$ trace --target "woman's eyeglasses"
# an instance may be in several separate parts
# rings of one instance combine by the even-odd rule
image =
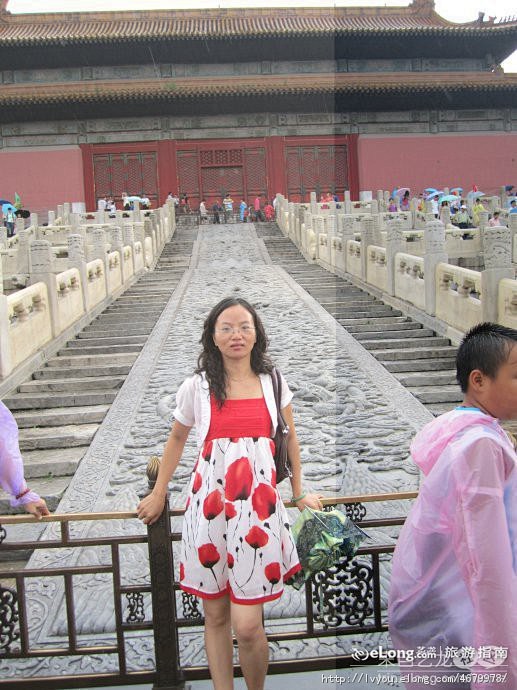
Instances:
[[[227,336],[232,335],[236,333],[240,333],[243,335],[251,335],[255,331],[255,327],[249,324],[245,324],[239,327],[234,327],[226,326],[219,328],[214,329],[222,335]]]

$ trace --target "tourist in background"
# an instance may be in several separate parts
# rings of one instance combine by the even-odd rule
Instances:
[[[212,211],[214,219],[213,223],[217,224],[220,224],[220,214],[222,210],[222,208],[219,200],[217,199],[212,206]]]
[[[248,205],[244,199],[241,199],[241,201],[239,207],[239,217],[241,222],[244,222],[245,218],[245,214]]]
[[[490,219],[488,223],[489,227],[498,227],[502,225],[500,218],[500,212],[498,211],[494,211],[493,215]]]
[[[401,211],[409,211],[410,209],[410,194],[408,190],[406,190],[401,200],[401,206],[400,204]]]
[[[208,214],[206,204],[204,199],[202,199],[200,203],[199,209],[200,219],[200,223],[205,223],[208,219]]]
[[[265,220],[269,222],[273,220],[275,214],[274,209],[271,203],[268,202],[264,208],[264,210]]]
[[[510,203],[509,213],[511,214],[513,213],[517,213],[517,200],[513,199]]]
[[[232,628],[237,640],[241,668],[249,690],[262,689],[268,666],[268,645],[263,625],[263,604],[281,597],[285,580],[301,569],[284,506],[277,489],[272,437],[277,426],[277,411],[272,381],[273,366],[267,354],[267,338],[261,320],[253,307],[242,298],[227,298],[217,304],[205,320],[201,339],[202,349],[195,374],[183,382],[177,393],[173,427],[164,450],[162,462],[154,489],[137,507],[138,516],[147,524],[155,522],[163,510],[168,484],[178,465],[191,428],[195,425],[199,452],[191,477],[182,535],[182,552],[179,569],[180,588],[203,599],[206,650],[214,688],[233,688],[233,659]],[[300,454],[291,407],[292,393],[282,376],[281,408],[289,428],[288,448],[292,469],[291,483],[294,501],[301,512],[306,507],[321,509],[320,496],[303,491]]]
[[[467,209],[466,205],[461,205],[459,209],[452,220],[453,224],[462,229],[466,229],[471,227],[471,220],[469,215]]]
[[[480,224],[480,218],[479,214],[486,211],[485,207],[482,203],[480,198],[476,198],[475,202],[472,208],[472,213],[473,225],[478,228]]]
[[[391,197],[389,198],[388,207],[388,212],[394,213],[392,212],[397,212],[398,210],[395,200],[393,197]]]
[[[15,222],[16,218],[14,210],[11,208],[7,208],[5,215],[5,219],[4,220],[7,231],[7,237],[9,238],[14,236],[15,232]]]
[[[39,518],[50,514],[45,501],[33,491],[29,489],[24,478],[23,462],[19,446],[18,426],[10,410],[0,401],[0,484],[3,490],[11,494],[11,507],[20,507]]]
[[[223,204],[225,219],[226,224],[233,219],[233,200],[230,194],[228,192],[223,200]]]

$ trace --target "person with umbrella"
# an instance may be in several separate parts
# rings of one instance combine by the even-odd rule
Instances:
[[[16,215],[15,216],[16,209],[12,204],[8,203],[2,206],[2,211],[4,215],[4,223],[7,229],[7,237],[9,238],[14,236],[15,232],[15,225]]]
[[[479,197],[477,197],[474,204],[472,208],[472,213],[473,223],[475,227],[479,227],[480,223],[480,218],[479,214],[486,211],[486,210]]]

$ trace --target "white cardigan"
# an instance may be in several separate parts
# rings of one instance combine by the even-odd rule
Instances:
[[[209,384],[204,373],[191,376],[182,383],[176,394],[176,407],[173,413],[174,418],[183,425],[190,427],[196,426],[197,447],[201,447],[208,433],[211,415]],[[260,374],[259,376],[265,400],[272,422],[272,431],[271,435],[273,438],[277,425],[277,413],[271,376],[267,374]],[[282,385],[281,407],[284,408],[291,402],[293,395],[281,373]]]

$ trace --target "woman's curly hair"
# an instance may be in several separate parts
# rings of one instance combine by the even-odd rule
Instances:
[[[253,306],[242,298],[227,297],[213,307],[205,320],[200,341],[203,349],[199,356],[195,373],[199,374],[205,372],[210,390],[216,398],[218,406],[222,407],[226,398],[227,376],[224,367],[222,356],[213,339],[216,321],[222,312],[232,306],[243,306],[252,316],[255,328],[256,340],[251,353],[251,368],[255,374],[270,374],[273,368],[273,364],[267,354],[268,340],[261,320]]]

